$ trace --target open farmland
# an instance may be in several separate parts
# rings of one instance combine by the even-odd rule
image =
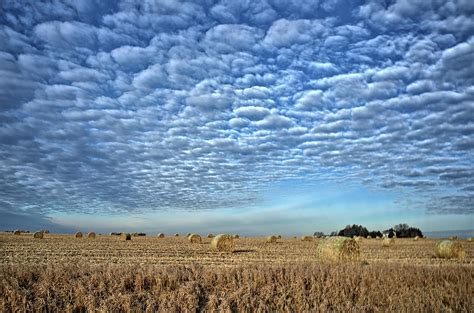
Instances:
[[[19,236],[8,234],[1,234],[0,239],[1,248],[0,263],[5,264],[37,264],[60,263],[121,264],[178,264],[187,265],[191,264],[231,266],[249,264],[289,264],[313,262],[319,262],[315,256],[317,244],[323,239],[316,239],[312,241],[302,241],[298,238],[293,237],[280,239],[275,243],[267,243],[264,237],[258,238],[243,238],[235,239],[236,249],[233,253],[221,253],[210,250],[211,239],[203,237],[201,244],[191,244],[184,236],[159,238],[155,236],[141,237],[134,237],[129,241],[120,241],[117,236],[101,235],[94,239],[82,238],[75,238],[71,235],[65,235],[45,234],[44,239],[34,240],[31,234],[23,234]],[[374,263],[402,263],[424,265],[453,264],[474,266],[474,244],[466,241],[461,241],[466,251],[466,258],[462,260],[448,260],[435,258],[433,249],[437,239],[427,239],[416,241],[409,239],[397,239],[394,246],[387,248],[382,248],[381,240],[371,239],[364,239],[359,242],[361,254],[359,260]]]
[[[332,264],[317,259],[315,255],[317,245],[321,239],[302,241],[298,238],[285,238],[276,243],[266,243],[265,238],[236,238],[236,251],[232,253],[219,253],[209,249],[211,239],[203,238],[202,244],[191,244],[183,237],[133,237],[131,241],[120,241],[118,237],[99,235],[95,239],[75,238],[71,235],[46,234],[44,239],[34,240],[31,234],[1,234],[0,275],[2,281],[0,311],[45,309],[55,311],[106,311],[113,310],[136,311],[269,311],[313,311],[324,310],[405,311],[434,310],[473,311],[474,244],[462,240],[467,257],[460,260],[435,259],[433,248],[436,241],[431,239],[420,240],[398,239],[393,247],[382,249],[380,240],[373,239],[360,241],[361,259],[355,262]]]

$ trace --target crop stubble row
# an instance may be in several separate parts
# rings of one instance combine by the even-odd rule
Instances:
[[[95,264],[125,263],[136,264],[218,264],[227,265],[276,263],[281,264],[297,262],[317,262],[315,255],[316,247],[320,239],[309,242],[304,242],[293,238],[281,240],[273,244],[266,243],[264,238],[241,238],[236,240],[236,251],[230,254],[213,252],[209,248],[210,239],[204,238],[202,244],[192,244],[182,237],[168,237],[164,238],[148,237],[136,237],[127,242],[119,241],[117,237],[109,236],[99,236],[95,239],[84,238],[80,239],[74,238],[70,235],[46,235],[44,240],[34,240],[31,235],[14,236],[9,234],[0,234],[0,264],[11,264],[26,263],[45,264],[53,262],[67,263],[72,262],[83,262]],[[397,239],[395,246],[388,248],[382,248],[379,240],[372,239],[360,241],[361,260],[376,262],[428,264],[455,264],[474,265],[474,243],[463,242],[466,252],[466,258],[462,260],[442,260],[434,257],[433,252],[435,241],[430,239],[415,241],[408,239]]]

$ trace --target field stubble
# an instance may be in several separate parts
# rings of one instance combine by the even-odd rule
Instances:
[[[136,237],[125,243],[114,236],[98,236],[94,239],[78,239],[70,235],[45,235],[45,239],[33,239],[31,235],[0,234],[0,311],[4,312],[29,310],[64,311],[148,311],[152,312],[237,311],[258,312],[275,311],[441,311],[472,312],[473,306],[474,244],[463,241],[467,258],[460,260],[439,259],[434,256],[435,239],[418,240],[398,239],[393,247],[383,248],[381,241],[373,239],[359,241],[361,257],[359,261],[339,264],[324,263],[316,258],[316,248],[321,239],[305,242],[298,239],[283,239],[276,243],[267,243],[265,238],[236,238],[235,253],[223,253],[212,251],[209,244],[211,239],[203,238],[202,244],[191,244],[183,237]]]

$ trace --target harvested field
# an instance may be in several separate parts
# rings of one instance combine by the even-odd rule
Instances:
[[[47,311],[97,310],[110,311],[154,311],[165,312],[202,310],[209,311],[295,311],[445,311],[468,312],[473,307],[472,286],[474,275],[474,243],[462,242],[467,256],[463,259],[443,259],[434,257],[434,247],[437,241],[430,239],[415,241],[411,239],[397,239],[397,244],[389,249],[382,248],[379,241],[364,240],[360,244],[360,257],[358,261],[328,264],[316,259],[316,248],[323,238],[307,242],[296,239],[283,239],[271,245],[266,243],[266,238],[243,238],[236,241],[234,253],[217,253],[210,248],[211,239],[202,238],[202,243],[192,244],[184,237],[135,237],[130,241],[121,241],[116,237],[98,235],[95,240],[77,240],[73,236],[52,234],[41,240],[32,240],[32,234],[0,234],[0,275],[2,282],[0,289],[0,312],[32,310]],[[390,290],[386,288],[386,281],[391,281]]]
[[[272,266],[237,266],[232,268],[176,265],[164,266],[114,266],[108,265],[92,266],[88,265],[32,266],[25,268],[18,265],[0,266],[1,285],[0,294],[6,301],[0,303],[1,312],[29,310],[34,311],[104,311],[193,312],[197,311],[220,312],[261,311],[295,311],[299,312],[326,311],[346,312],[381,311],[388,312],[443,311],[468,312],[474,305],[470,287],[474,277],[471,267],[448,265],[441,267],[422,267],[405,264],[374,264],[370,265],[350,264],[331,265],[311,263],[294,265]],[[386,281],[390,281],[390,289],[386,288]],[[410,289],[405,285],[410,280]]]
[[[94,241],[86,240],[77,240],[72,235],[52,234],[48,235],[42,240],[32,240],[33,234],[14,235],[10,233],[0,233],[0,264],[48,264],[52,262],[104,264],[114,263],[125,264],[179,264],[188,265],[192,263],[222,265],[230,266],[245,264],[292,264],[304,262],[317,262],[316,255],[316,247],[323,239],[315,239],[310,242],[302,241],[298,238],[282,239],[271,245],[267,244],[266,237],[250,238],[242,238],[235,242],[235,253],[226,255],[214,254],[210,248],[211,238],[202,237],[202,243],[190,243],[186,237],[172,237],[159,238],[155,236],[143,237],[135,237],[130,241],[120,241],[118,237],[112,236],[97,236]],[[380,241],[364,240],[360,242],[360,260],[385,263],[404,263],[422,265],[457,264],[474,266],[474,243],[460,240],[466,252],[466,257],[461,260],[440,259],[435,257],[434,248],[438,240],[430,239],[415,241],[411,239],[397,239],[397,243],[389,249],[382,248]]]

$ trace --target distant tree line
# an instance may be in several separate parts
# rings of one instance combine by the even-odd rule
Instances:
[[[344,229],[337,231],[331,232],[330,236],[337,236],[352,237],[357,236],[366,237],[370,236],[373,238],[377,237],[381,237],[385,234],[387,236],[391,238],[395,236],[399,238],[412,238],[417,236],[424,237],[420,229],[410,226],[406,224],[400,224],[396,225],[392,228],[382,231],[369,231],[365,226],[359,225],[354,224],[352,225],[347,225]],[[324,236],[323,232],[315,232],[313,236]]]

